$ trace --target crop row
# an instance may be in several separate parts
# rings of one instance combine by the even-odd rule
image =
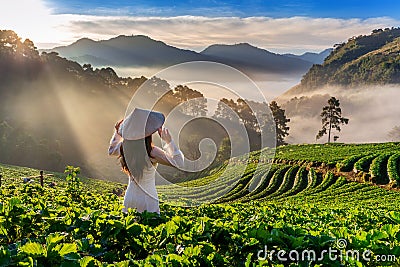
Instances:
[[[386,152],[378,154],[377,153],[364,155],[356,155],[349,157],[341,162],[337,164],[338,170],[344,172],[348,172],[352,170],[356,173],[363,175],[365,181],[370,181],[376,184],[390,184],[394,186],[396,183],[400,184],[400,153],[395,153],[386,151]]]

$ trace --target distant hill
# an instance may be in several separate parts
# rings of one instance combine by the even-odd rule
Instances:
[[[332,48],[328,48],[319,53],[317,53],[307,52],[301,55],[288,54],[284,54],[284,56],[301,59],[305,61],[312,62],[310,63],[317,64],[322,64],[324,61],[326,57],[328,57],[333,50]]]
[[[313,65],[308,61],[301,59],[273,53],[264,49],[258,48],[246,43],[240,43],[242,44],[228,45],[214,45],[210,46],[201,52],[201,54],[211,57],[216,61],[219,62],[234,66],[240,69],[247,68],[256,71],[264,71],[276,73],[298,73],[305,72]]]
[[[300,84],[287,91],[282,97],[286,97],[295,96],[307,93],[311,93],[325,86],[340,86],[346,88],[367,85],[400,84],[400,28],[384,29],[375,30],[369,35],[363,35],[351,38],[345,43],[337,44],[331,54],[324,60],[323,64],[314,64],[303,78]]]
[[[300,74],[304,74],[313,65],[310,61],[290,56],[275,54],[263,49],[252,46],[248,44],[224,45],[212,45],[199,53],[194,51],[186,50],[171,46],[163,42],[154,40],[146,36],[141,35],[133,36],[127,36],[122,35],[108,40],[96,41],[85,38],[79,40],[68,46],[57,47],[49,50],[43,50],[47,52],[53,51],[57,52],[62,56],[82,64],[89,63],[94,66],[127,67],[165,67],[180,63],[191,61],[214,61],[229,65],[239,69],[245,72],[250,76],[252,72],[265,73],[263,72],[285,74],[293,73]]]
[[[146,36],[139,35],[137,36],[127,36],[122,35],[108,40],[96,41],[86,38],[81,39],[68,46],[59,47],[49,50],[58,52],[62,56],[71,59],[77,60],[78,63],[89,63],[95,66],[106,64],[112,66],[143,66],[147,67],[154,66],[166,66],[183,62],[197,60],[206,60],[207,58],[193,51],[185,50],[170,46],[160,41],[156,41]]]

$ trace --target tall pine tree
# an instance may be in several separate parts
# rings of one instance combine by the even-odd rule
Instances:
[[[285,137],[289,135],[289,128],[286,124],[291,120],[287,118],[285,114],[285,110],[280,107],[275,100],[270,103],[270,108],[272,112],[272,115],[275,121],[276,131],[276,145],[278,146],[285,145],[288,143],[284,141]]]
[[[328,105],[324,107],[323,108],[322,112],[320,115],[322,118],[322,128],[318,133],[316,137],[316,139],[318,139],[322,137],[326,134],[328,134],[328,143],[330,143],[331,137],[331,133],[332,129],[336,129],[339,133],[341,130],[340,125],[344,124],[348,124],[349,120],[350,119],[342,117],[342,111],[340,107],[340,101],[334,97],[331,97],[328,101]],[[335,136],[335,140],[339,137]]]

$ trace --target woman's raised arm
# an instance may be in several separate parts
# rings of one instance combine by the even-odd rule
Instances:
[[[168,143],[163,146],[164,150],[158,147],[154,147],[152,150],[151,155],[157,162],[164,165],[171,166],[178,168],[183,168],[184,164],[184,156],[183,154],[178,148],[175,144],[173,140],[170,140],[172,141]]]
[[[110,141],[109,149],[108,150],[108,154],[111,155],[116,156],[120,156],[120,148],[122,144],[123,140],[122,136],[118,133],[119,128],[123,120],[121,120],[117,122],[115,126],[115,130],[113,135]]]
[[[166,142],[167,143],[163,146],[164,150],[160,149],[162,148],[155,147],[152,149],[151,156],[159,163],[164,165],[173,166],[177,168],[183,168],[184,164],[184,158],[183,154],[176,145],[172,139],[168,129],[164,128],[165,129],[159,129],[158,132],[162,140]]]

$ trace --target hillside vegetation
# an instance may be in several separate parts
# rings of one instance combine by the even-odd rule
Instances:
[[[351,86],[368,85],[396,84],[400,83],[400,47],[399,43],[400,32],[400,28],[387,29],[383,30],[375,30],[369,35],[363,35],[351,38],[345,43],[337,44],[332,52],[321,65],[317,64],[313,65],[298,85],[289,90],[286,94],[291,95],[312,92],[327,85]]]
[[[161,217],[149,213],[139,214],[132,210],[127,214],[121,213],[122,199],[111,193],[112,189],[121,185],[84,178],[80,193],[72,195],[66,188],[65,176],[58,174],[45,180],[58,182],[56,187],[41,187],[36,184],[22,184],[21,178],[39,173],[32,169],[0,165],[3,176],[0,199],[0,265],[49,266],[285,266],[324,266],[394,266],[400,263],[400,203],[400,193],[395,190],[388,190],[376,185],[380,178],[372,182],[354,182],[346,176],[352,173],[362,173],[398,179],[400,172],[400,161],[399,143],[359,145],[288,146],[277,150],[278,157],[271,166],[265,162],[261,163],[262,182],[253,192],[248,192],[248,185],[253,176],[259,153],[252,153],[249,161],[237,161],[236,165],[246,165],[246,173],[240,177],[236,177],[239,181],[229,193],[211,203],[189,208],[161,204]],[[287,261],[283,261],[275,256],[264,257],[264,249],[273,250],[295,251],[314,250],[320,259],[309,258]],[[213,180],[212,176],[223,170],[223,166],[209,176],[198,180],[185,182],[189,188]],[[345,257],[345,250],[371,251],[368,258]],[[342,252],[343,257],[330,258],[320,252],[332,248]],[[167,192],[168,186],[157,187],[162,199],[164,195],[180,195],[182,191]],[[197,196],[210,197],[212,192],[196,192]]]

